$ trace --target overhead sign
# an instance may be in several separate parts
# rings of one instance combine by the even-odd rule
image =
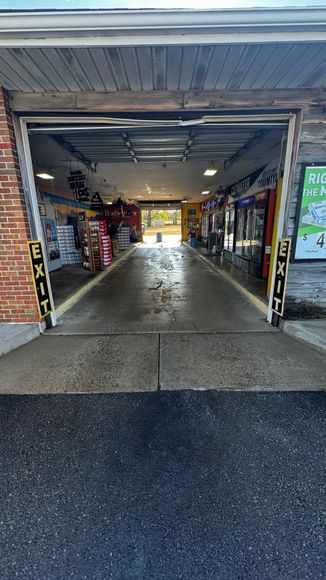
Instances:
[[[313,164],[304,166],[302,175],[299,208],[299,212],[297,226],[295,253],[295,260],[326,260],[326,164],[315,165]]]
[[[90,200],[91,204],[98,204],[102,205],[103,203],[103,201],[99,193],[97,192],[93,194]]]
[[[45,317],[53,311],[53,307],[50,296],[46,272],[46,266],[42,244],[40,240],[36,241],[29,241],[28,245],[34,285],[39,311],[41,318]]]
[[[274,164],[269,164],[258,178],[256,186],[258,191],[261,191],[265,189],[275,189],[277,185],[278,176],[279,174],[279,170],[278,163]]]
[[[38,203],[39,211],[41,217],[47,215],[46,209],[46,205],[43,203]]]
[[[86,185],[86,175],[82,173],[83,172],[79,171],[71,171],[68,178],[68,182],[70,186],[70,189],[74,190],[74,193],[77,200],[81,202],[88,202],[90,198],[90,194],[89,190]]]
[[[248,175],[244,178],[238,182],[231,186],[229,192],[232,197],[237,197],[247,192],[251,186],[252,186],[263,171],[267,165],[264,166],[260,168]]]
[[[291,249],[291,239],[279,239],[278,243],[277,252],[277,262],[272,299],[272,310],[277,314],[282,317],[284,312],[285,295],[289,261]]]

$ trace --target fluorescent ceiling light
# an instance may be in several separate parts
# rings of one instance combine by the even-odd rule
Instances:
[[[205,176],[213,176],[217,173],[217,169],[213,168],[207,168],[204,173]]]
[[[42,179],[46,180],[50,180],[54,179],[54,176],[51,175],[45,172],[39,172],[41,173],[36,173],[36,176]]]
[[[186,204],[187,202],[187,200],[182,200],[181,203]]]
[[[206,195],[210,193],[210,191],[202,191],[201,193],[202,195]]]

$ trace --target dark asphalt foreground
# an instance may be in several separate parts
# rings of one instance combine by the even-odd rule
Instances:
[[[296,580],[325,578],[326,563],[324,529],[326,508],[325,485],[326,395],[322,393],[238,393],[180,391],[107,395],[53,396],[1,396],[0,401],[1,436],[0,441],[2,511],[0,522],[1,578],[66,579],[223,579]]]

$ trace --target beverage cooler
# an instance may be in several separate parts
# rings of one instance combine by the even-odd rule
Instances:
[[[235,208],[228,208],[226,212],[224,251],[226,259],[229,259],[232,251],[232,261],[236,266],[258,278],[267,278],[269,269],[270,251],[275,211],[276,193],[274,189],[244,198],[236,202]]]
[[[234,228],[235,210],[234,205],[227,207],[225,211],[224,237],[224,250],[223,255],[225,259],[232,262],[233,260],[234,238]]]

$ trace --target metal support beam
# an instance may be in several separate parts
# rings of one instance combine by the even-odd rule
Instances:
[[[28,134],[27,125],[25,121],[14,116],[14,127],[18,153],[19,158],[19,162],[22,178],[24,193],[28,210],[31,233],[34,240],[41,240],[43,244],[43,248],[46,248],[44,233],[40,216],[34,174],[33,165]],[[48,269],[46,267],[46,275],[49,292],[50,302],[54,304],[51,284]],[[57,324],[56,313],[54,310],[49,316],[51,320],[51,325],[54,326]],[[43,324],[41,321],[40,325],[41,329]]]
[[[131,157],[133,162],[136,163],[138,163],[138,161],[137,157],[127,133],[123,132],[122,135],[124,143],[127,148],[128,152]]]
[[[232,166],[235,163],[245,155],[254,147],[265,138],[270,131],[267,130],[260,131],[250,140],[242,147],[232,156],[224,162],[224,172],[228,171]]]
[[[62,136],[58,135],[49,135],[49,137],[61,146],[71,154],[79,161],[88,169],[94,173],[96,173],[96,163],[93,163],[90,159],[86,157],[79,151],[70,143],[63,138]]]
[[[183,153],[182,162],[188,161],[187,160],[189,156],[190,152],[190,151],[194,141],[195,135],[193,132],[189,132],[189,137],[186,144],[185,149]]]
[[[277,225],[276,244],[278,240],[284,236],[286,224],[286,210],[290,193],[292,169],[293,169],[292,164],[295,163],[295,159],[293,155],[296,123],[296,115],[291,115],[289,122],[285,155],[283,181],[282,185],[281,196]],[[271,289],[273,289],[277,265],[277,251],[275,251],[273,262],[270,266],[272,268]],[[268,322],[272,322],[273,311],[272,308],[273,291],[271,290],[269,298],[267,317]]]

